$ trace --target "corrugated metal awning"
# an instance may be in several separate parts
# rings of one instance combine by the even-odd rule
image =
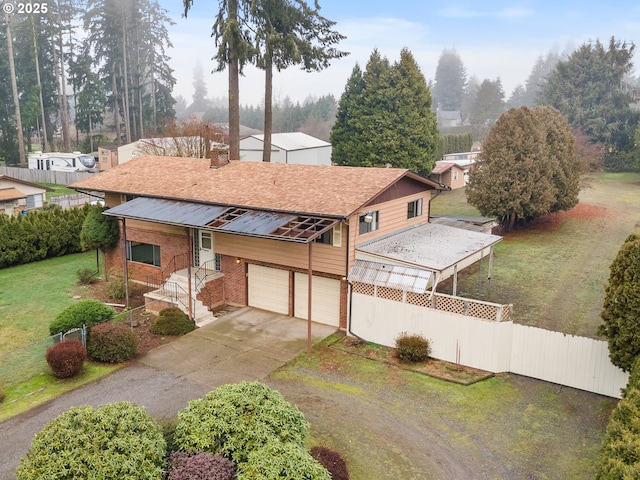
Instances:
[[[418,293],[424,293],[434,272],[396,265],[389,265],[370,261],[360,260],[355,260],[354,264],[348,277],[349,282],[357,282]]]
[[[106,215],[177,225],[193,227],[203,227],[220,215],[229,209],[229,207],[200,204],[191,202],[142,197],[139,197],[102,212]]]

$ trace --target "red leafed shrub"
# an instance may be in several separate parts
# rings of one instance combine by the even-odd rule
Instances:
[[[346,463],[339,453],[326,447],[315,446],[310,449],[311,456],[323,466],[331,475],[331,480],[349,480],[349,476]]]
[[[77,374],[83,367],[83,363],[86,357],[86,353],[82,343],[76,340],[65,340],[49,348],[46,353],[46,360],[52,370],[55,377],[60,378],[68,378]]]
[[[221,456],[205,452],[191,453],[179,451],[171,454],[169,458],[169,463],[168,480],[231,480],[235,478],[235,467],[233,462]]]
[[[91,327],[87,348],[88,353],[91,358],[102,362],[119,363],[134,357],[137,351],[137,337],[130,327],[121,323],[106,322]]]

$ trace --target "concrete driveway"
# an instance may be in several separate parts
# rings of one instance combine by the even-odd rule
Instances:
[[[308,325],[306,321],[272,312],[247,307],[243,307],[175,341],[169,343],[148,353],[141,361],[145,365],[189,379],[213,388],[228,383],[262,380],[275,370],[306,350]],[[319,341],[336,331],[335,327],[312,323],[312,343]]]
[[[99,380],[64,395],[0,424],[0,480],[13,480],[21,457],[26,454],[33,438],[47,423],[73,406],[86,405],[96,406],[119,401],[132,401],[146,408],[148,413],[158,419],[169,419],[186,406],[188,401],[201,397],[210,390],[225,383],[263,380],[273,371],[306,350],[307,321],[246,307],[228,314],[209,324],[152,351],[142,359]],[[317,341],[333,333],[337,329],[324,325],[312,324],[312,342]]]

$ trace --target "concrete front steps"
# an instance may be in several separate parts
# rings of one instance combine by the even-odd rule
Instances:
[[[158,300],[166,302],[172,302],[183,311],[188,314],[188,306],[189,302],[188,297],[188,270],[184,269],[176,272],[173,272],[164,284],[159,289],[146,293],[145,297],[151,300]],[[193,315],[197,326],[201,327],[212,322],[217,319],[209,309],[199,300],[196,297],[199,292],[196,288],[196,281],[192,273],[192,292],[194,308]]]

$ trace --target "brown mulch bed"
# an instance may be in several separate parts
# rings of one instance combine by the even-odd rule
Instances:
[[[493,373],[444,361],[431,358],[424,362],[409,363],[399,360],[395,355],[395,349],[364,341],[356,337],[343,336],[329,346],[331,348],[372,360],[379,361],[407,370],[444,380],[464,385],[469,385],[493,377]]]
[[[176,336],[165,336],[153,334],[149,331],[149,327],[155,316],[143,308],[144,304],[144,293],[146,293],[146,287],[141,284],[131,282],[129,285],[129,303],[132,312],[130,320],[133,326],[133,330],[136,334],[138,341],[138,352],[137,357],[143,356],[150,351],[177,338]],[[124,304],[124,299],[114,299],[109,297],[107,293],[108,286],[108,282],[97,280],[88,285],[86,290],[85,297],[111,304],[116,312],[120,313],[124,312],[124,308],[117,306],[117,304]]]

